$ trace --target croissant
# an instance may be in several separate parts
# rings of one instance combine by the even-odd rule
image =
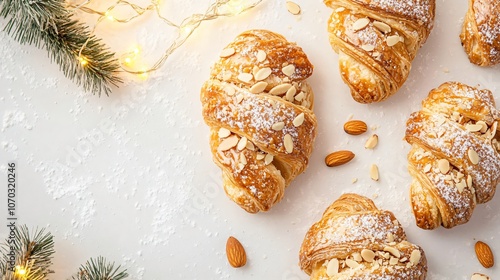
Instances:
[[[412,146],[408,156],[410,174],[413,178],[410,191],[412,208],[418,226],[424,229],[433,229],[441,225],[447,229],[468,222],[477,203],[485,203],[492,199],[497,185],[500,179],[500,156],[498,152],[500,148],[497,132],[500,115],[496,109],[492,93],[488,90],[481,90],[456,82],[448,82],[431,91],[422,104],[422,110],[411,114],[407,122],[405,139]]]
[[[201,100],[204,120],[211,129],[210,144],[214,162],[222,169],[223,183],[226,194],[243,209],[251,213],[268,210],[283,197],[285,189],[295,177],[304,171],[307,166],[317,132],[317,122],[313,110],[313,92],[306,79],[312,74],[313,68],[306,55],[296,44],[288,42],[283,36],[266,30],[250,30],[241,34],[222,51],[219,61],[215,63],[209,80],[204,83],[201,90]]]
[[[325,4],[334,10],[329,20],[328,27],[330,42],[333,48],[339,55],[339,64],[341,76],[350,89],[354,100],[361,103],[369,103],[382,101],[395,93],[405,82],[409,74],[412,62],[417,52],[427,39],[432,29],[435,13],[435,0],[394,0],[390,1],[378,0],[324,0]]]
[[[495,0],[469,0],[469,7],[466,14],[460,37],[463,46],[471,62],[480,66],[490,66],[500,63],[500,2]]]
[[[427,270],[427,261],[423,250],[418,246],[407,242],[404,230],[391,211],[379,210],[371,199],[355,194],[345,194],[326,209],[321,220],[313,225],[306,234],[300,252],[300,267],[314,280],[356,279],[360,280],[377,279],[425,279]]]

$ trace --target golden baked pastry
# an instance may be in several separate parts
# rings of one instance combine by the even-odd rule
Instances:
[[[288,42],[283,36],[266,30],[250,30],[241,34],[222,51],[220,60],[213,66],[210,79],[204,83],[201,92],[204,119],[211,129],[210,144],[214,162],[223,170],[223,183],[226,194],[241,207],[251,213],[268,210],[281,199],[286,188],[295,177],[304,171],[307,166],[316,134],[317,121],[313,111],[313,93],[306,79],[313,73],[313,68],[306,55],[296,44]]]
[[[432,29],[435,13],[435,0],[324,0],[325,4],[333,9],[328,25],[329,36],[332,47],[339,55],[340,72],[343,79],[350,88],[352,97],[358,102],[363,103],[379,102],[394,94],[405,82],[410,72],[412,62],[421,46],[425,43]]]
[[[497,132],[500,115],[496,109],[492,93],[488,90],[481,90],[456,82],[448,82],[431,91],[426,99],[422,103],[422,110],[411,114],[407,122],[406,135],[406,141],[412,145],[408,158],[409,164],[409,171],[413,178],[411,185],[411,202],[417,225],[424,229],[433,229],[441,225],[447,229],[467,222],[470,218],[475,207],[476,203],[484,203],[492,199],[500,179],[500,156],[498,152],[500,148]]]
[[[490,66],[500,63],[500,2],[496,0],[469,0],[469,7],[466,14],[460,38],[463,46],[471,62],[480,66]]]
[[[375,280],[384,279],[399,279],[404,280],[425,279],[427,270],[427,261],[423,250],[418,246],[408,242],[403,228],[391,212],[378,209],[371,199],[355,194],[344,194],[325,211],[321,220],[313,225],[306,234],[300,252],[300,265],[303,271],[311,276],[310,280],[371,279]]]

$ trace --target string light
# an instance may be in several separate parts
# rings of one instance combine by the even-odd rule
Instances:
[[[125,0],[118,0],[115,2],[104,11],[98,11],[88,6],[95,0],[86,0],[82,3],[77,5],[70,4],[70,8],[89,14],[97,15],[99,16],[88,38],[79,51],[79,58],[82,65],[84,66],[89,62],[80,55],[100,24],[105,18],[116,23],[127,23],[132,21],[139,17],[146,15],[146,12],[151,12],[168,26],[177,29],[177,36],[166,49],[163,54],[153,65],[146,69],[136,70],[130,68],[140,52],[139,48],[136,47],[132,52],[121,55],[120,61],[122,70],[125,72],[138,75],[142,79],[146,79],[149,73],[158,70],[177,49],[185,43],[185,42],[201,24],[202,22],[216,19],[220,17],[227,17],[234,16],[251,9],[259,4],[264,0],[217,0],[208,7],[204,14],[193,14],[181,21],[181,24],[176,24],[163,16],[160,12],[160,0],[152,0],[148,6],[144,7],[131,3]],[[111,13],[115,8],[124,6],[131,8],[134,14],[127,18],[120,18],[112,16]]]
[[[19,265],[18,264],[15,268],[15,274],[19,276],[23,276],[26,275],[27,271],[25,268]]]
[[[78,58],[82,66],[84,66],[88,64],[88,60],[82,56],[80,55]]]

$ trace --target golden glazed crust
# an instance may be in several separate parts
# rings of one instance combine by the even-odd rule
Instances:
[[[495,0],[469,0],[469,7],[466,14],[460,38],[463,46],[471,62],[480,66],[490,66],[500,63],[500,2]]]
[[[345,83],[350,87],[352,96],[357,102],[364,103],[378,102],[384,100],[393,94],[401,87],[408,77],[412,62],[417,52],[427,39],[432,28],[435,12],[435,0],[324,0],[325,4],[333,9],[328,26],[330,42],[333,48],[339,55],[340,72]],[[358,20],[367,18],[369,24],[360,26]]]
[[[307,166],[316,134],[317,121],[313,111],[313,93],[306,80],[312,73],[313,67],[300,47],[287,41],[283,36],[266,30],[251,30],[241,34],[225,48],[224,54],[211,70],[211,78],[202,86],[201,97],[204,121],[211,127],[210,143],[214,161],[222,170],[224,188],[228,196],[245,210],[251,213],[268,210],[282,198],[285,189],[295,177],[304,171]],[[261,89],[257,90],[258,85],[262,85]]]
[[[322,218],[310,228],[305,237],[300,252],[300,266],[307,274],[311,276],[311,280],[323,280],[356,279],[360,280],[379,279],[399,279],[403,280],[425,279],[427,268],[425,254],[421,248],[406,241],[406,234],[392,212],[378,209],[371,199],[355,194],[344,194],[325,210]],[[357,259],[358,267],[354,268],[341,265],[337,274],[328,273],[327,268],[332,260],[346,263],[348,259],[353,260]],[[362,250],[369,250],[375,253],[374,261],[364,260]],[[389,247],[397,251],[397,258],[393,253],[389,253]],[[397,262],[389,263],[392,258],[396,258]],[[412,258],[412,254],[421,256],[418,258]]]
[[[449,228],[468,222],[477,203],[484,203],[492,199],[497,185],[500,180],[500,156],[498,152],[499,146],[497,136],[498,122],[500,118],[499,113],[496,109],[492,93],[487,90],[480,90],[457,82],[448,82],[431,91],[428,96],[423,102],[421,111],[412,114],[407,122],[406,135],[406,141],[413,145],[408,156],[409,164],[409,171],[413,178],[411,186],[411,202],[417,225],[424,229],[432,229],[441,226]]]

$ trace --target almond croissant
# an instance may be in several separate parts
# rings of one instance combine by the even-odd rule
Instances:
[[[211,130],[210,143],[214,161],[223,170],[223,183],[226,194],[241,207],[251,213],[268,210],[283,197],[285,189],[295,177],[304,171],[307,166],[316,134],[317,120],[312,110],[313,104],[313,93],[306,79],[313,73],[313,67],[300,47],[287,41],[283,36],[264,30],[251,30],[241,34],[222,51],[220,60],[216,63],[211,72],[211,78],[204,83],[201,92],[201,100],[203,107],[203,117]]]
[[[427,270],[427,261],[423,250],[418,246],[408,242],[404,231],[392,212],[378,209],[371,199],[355,194],[344,194],[325,211],[321,220],[313,225],[306,234],[300,252],[300,266],[307,274],[311,276],[310,280],[334,280],[347,279],[366,280],[391,279],[410,280],[425,279]]]
[[[498,152],[500,148],[497,132],[500,115],[496,109],[492,93],[487,90],[480,90],[457,82],[448,82],[431,91],[422,104],[422,110],[412,114],[407,122],[406,135],[406,141],[412,145],[408,158],[409,164],[409,171],[413,178],[411,186],[411,202],[417,225],[424,229],[433,229],[441,225],[447,229],[467,222],[470,218],[475,207],[476,203],[485,203],[492,199],[497,185],[500,180],[500,156]]]
[[[435,0],[324,0],[325,4],[333,9],[328,25],[329,36],[332,47],[339,55],[339,63],[341,76],[351,90],[351,94],[355,101],[362,103],[369,103],[382,101],[395,93],[405,82],[410,72],[412,62],[421,46],[425,43],[432,29],[435,13]]]
[[[462,44],[472,63],[482,66],[489,66],[500,63],[500,2],[497,0],[469,0],[469,7],[464,22],[460,37]]]

